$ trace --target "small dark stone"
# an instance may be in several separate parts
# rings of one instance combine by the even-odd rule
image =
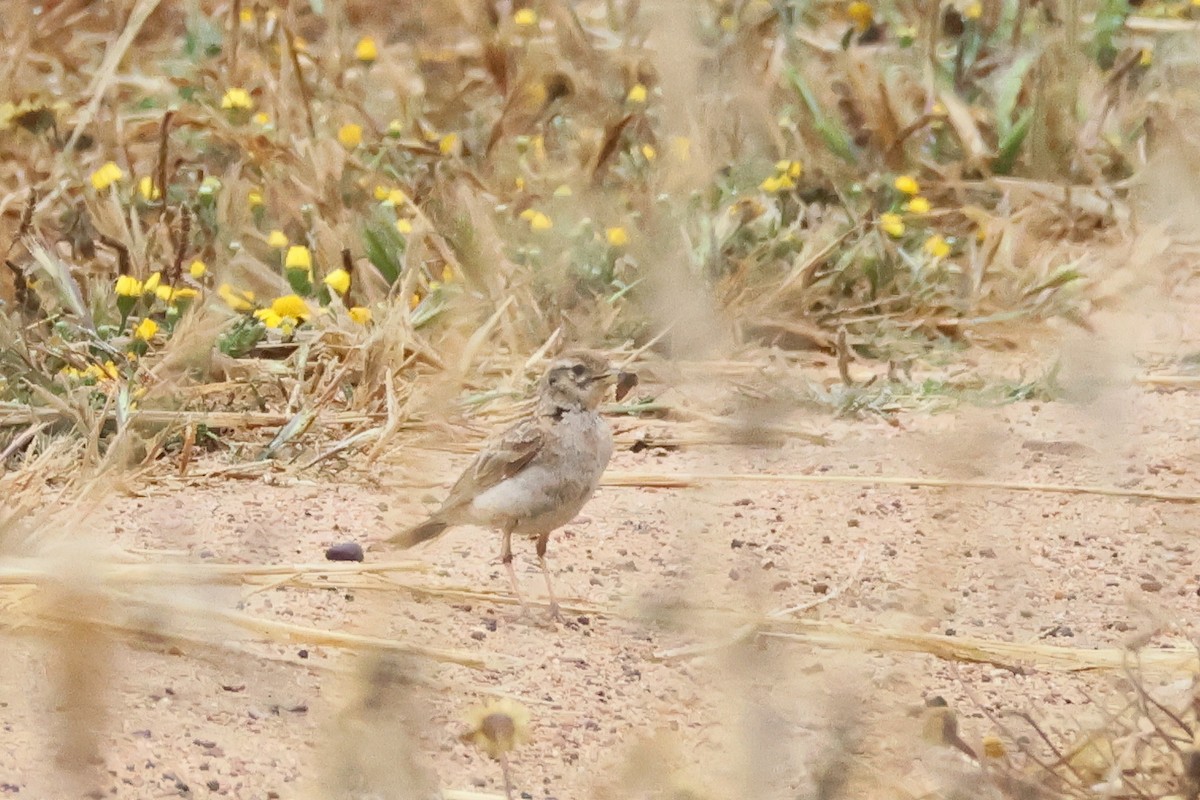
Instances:
[[[133,732],[132,735],[136,737],[148,739],[152,738],[151,737],[151,731],[147,729],[148,730],[138,730]]]
[[[327,560],[334,561],[347,561],[362,562],[364,559],[364,552],[362,546],[356,542],[344,542],[332,546],[326,550],[325,556]]]
[[[826,595],[830,588],[829,584],[825,582],[818,582],[813,584],[812,589],[815,594]]]
[[[302,659],[307,659],[309,656],[309,651],[306,649],[302,649],[298,651],[298,657]]]
[[[733,539],[730,543],[731,549],[739,549],[745,546],[745,541],[737,539]]]
[[[1157,580],[1146,580],[1140,583],[1140,587],[1143,591],[1150,592],[1158,592],[1162,590],[1163,584]]]
[[[193,744],[203,748],[208,749],[214,748],[217,746],[216,742],[208,740],[200,739],[194,739]]]
[[[220,787],[219,781],[215,779],[211,779],[206,784],[207,788],[211,791],[218,791]]]
[[[475,631],[470,634],[470,638],[471,638],[477,641],[483,641],[486,637],[486,633],[482,631]]]
[[[590,618],[587,616],[579,616],[576,621],[581,625],[590,625]]]

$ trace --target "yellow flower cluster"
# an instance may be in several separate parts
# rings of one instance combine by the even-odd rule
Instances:
[[[98,382],[117,379],[120,375],[118,368],[112,360],[108,360],[102,364],[90,364],[84,370],[68,366],[61,369],[59,373],[71,379],[84,380],[92,380]]]
[[[103,191],[124,178],[125,174],[123,170],[113,162],[109,161],[91,174],[90,179],[92,185],[98,191]]]
[[[527,208],[519,214],[520,218],[528,223],[532,231],[545,231],[553,228],[553,221],[544,213],[531,208]]]
[[[803,166],[800,161],[792,160],[782,160],[775,163],[776,174],[767,178],[759,185],[762,190],[771,193],[777,193],[791,190],[796,188],[796,182],[803,173]]]
[[[226,110],[239,111],[248,111],[253,109],[253,101],[251,95],[246,89],[238,87],[232,87],[227,90],[224,95],[221,102],[221,108]]]

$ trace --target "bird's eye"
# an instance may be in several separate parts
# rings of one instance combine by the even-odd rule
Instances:
[[[581,364],[577,364],[572,367],[572,373],[577,377],[582,377],[587,371],[585,366]]]

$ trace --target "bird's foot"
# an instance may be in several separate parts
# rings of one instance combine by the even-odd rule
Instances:
[[[509,622],[517,622],[529,624],[534,623],[535,620],[528,606],[522,603],[518,612],[513,614],[507,615],[506,618]]]

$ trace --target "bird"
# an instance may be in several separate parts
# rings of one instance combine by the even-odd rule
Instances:
[[[511,541],[514,535],[536,538],[536,550],[549,598],[549,617],[560,622],[562,618],[546,557],[550,534],[573,519],[593,495],[613,452],[611,428],[597,411],[611,386],[619,381],[618,394],[622,395],[637,378],[612,368],[605,357],[590,351],[575,351],[553,361],[539,381],[533,412],[484,446],[466,468],[438,509],[425,520],[387,540],[406,549],[436,538],[450,528],[463,525],[497,528],[502,534],[500,560],[504,566],[524,618],[530,615],[515,574]]]

